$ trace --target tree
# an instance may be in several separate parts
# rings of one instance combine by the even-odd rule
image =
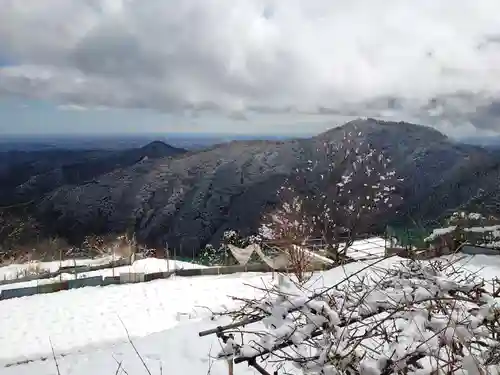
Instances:
[[[276,209],[264,216],[260,232],[265,237],[284,246],[302,245],[312,238],[321,238],[330,257],[340,262],[345,256],[345,252],[357,235],[374,230],[378,219],[389,211],[395,211],[403,199],[397,193],[397,186],[402,181],[391,167],[391,160],[369,143],[360,139],[361,132],[355,138],[352,133],[345,133],[341,142],[325,141],[320,143],[304,168],[298,169],[285,181],[278,194],[281,203]]]
[[[216,266],[223,265],[227,257],[227,253],[225,247],[222,246],[217,249],[211,244],[207,244],[200,252],[199,260],[201,264],[208,266]]]

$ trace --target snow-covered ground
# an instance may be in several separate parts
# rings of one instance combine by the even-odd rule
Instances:
[[[253,297],[260,293],[249,285],[261,285],[271,281],[271,274],[248,273],[220,276],[206,276],[191,278],[176,277],[147,283],[110,286],[103,288],[86,288],[0,301],[0,373],[7,375],[50,375],[58,373],[51,353],[51,342],[57,355],[60,375],[115,374],[119,361],[128,374],[148,374],[127,338],[126,326],[138,350],[153,374],[207,374],[209,367],[208,356],[211,348],[214,355],[221,349],[214,336],[199,338],[198,332],[218,324],[209,320],[210,311],[233,307],[237,303],[228,296]],[[500,257],[482,255],[473,257],[467,255],[460,263],[472,271],[479,271],[483,277],[490,279],[500,275]],[[317,287],[334,284],[346,276],[363,268],[371,262],[358,262],[316,274],[313,281]],[[224,363],[217,362],[211,370],[211,375],[224,375],[228,372]],[[251,369],[243,365],[238,365],[235,374],[254,374]],[[389,266],[401,258],[394,257],[378,263],[378,267]],[[14,364],[23,361],[27,364]]]
[[[365,238],[367,239],[356,240],[349,246],[346,252],[346,255],[351,258],[357,260],[366,260],[379,258],[385,256],[386,241],[383,237],[378,237]],[[321,245],[316,245],[316,251],[322,252]],[[345,243],[339,243],[339,249],[345,248]]]
[[[181,269],[204,268],[205,266],[197,264],[179,261],[151,258],[148,258],[136,261],[131,265],[105,269],[89,272],[79,273],[78,278],[101,276],[105,277],[110,276],[118,276],[122,273],[133,272],[137,272],[150,273],[171,271],[175,269]],[[12,284],[0,285],[0,290],[33,286],[56,282],[58,281],[76,279],[74,274],[65,273],[53,278],[42,279],[16,283]],[[9,276],[16,274],[16,270],[22,267],[29,267],[29,265],[24,264],[20,265],[11,265],[0,268],[0,280],[5,279],[9,279]],[[59,270],[59,262],[47,262],[42,264],[45,270],[45,266],[53,272]],[[92,260],[81,260],[80,265],[90,264],[97,265]],[[107,264],[104,260],[99,264]],[[53,264],[57,263],[57,267]]]
[[[0,301],[0,362],[30,358],[36,358],[50,352],[49,337],[57,351],[65,352],[91,345],[116,342],[125,338],[126,334],[121,319],[133,337],[140,337],[172,328],[181,320],[188,317],[195,318],[210,316],[210,309],[220,308],[232,302],[228,295],[237,296],[251,296],[255,291],[245,283],[262,284],[261,277],[268,278],[272,276],[248,273],[236,275],[191,278],[181,277],[136,284],[113,285],[105,287],[89,287]]]
[[[203,321],[201,322],[181,322],[175,327],[164,332],[152,334],[146,337],[134,339],[132,341],[141,355],[152,375],[208,375],[228,375],[226,362],[211,360],[210,353],[214,356],[222,349],[217,339],[213,336],[198,338],[198,332],[204,329],[215,327],[215,323]],[[141,360],[137,355],[129,341],[102,346],[94,349],[88,348],[79,351],[75,351],[63,357],[57,357],[57,363],[61,375],[111,375],[115,374],[148,375]],[[0,368],[0,374],[5,375],[57,375],[57,368],[50,354],[45,361],[40,360],[10,367]],[[242,375],[256,375],[252,368],[244,365],[236,365],[235,374]],[[116,372],[120,363],[123,371]]]
[[[385,239],[380,237],[373,237],[365,239],[353,241],[353,243],[347,250],[346,255],[351,258],[356,259],[373,259],[385,256]]]

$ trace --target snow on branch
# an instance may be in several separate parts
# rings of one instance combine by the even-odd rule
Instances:
[[[497,292],[485,281],[457,266],[452,261],[439,260],[430,262],[405,261],[388,268],[372,265],[367,272],[351,275],[340,283],[314,291],[310,285],[295,283],[291,280],[264,290],[264,297],[259,299],[241,299],[241,308],[228,314],[236,322],[226,329],[220,328],[219,335],[225,342],[220,358],[233,359],[235,363],[265,361],[272,372],[284,373],[295,369],[295,373],[332,375],[345,374],[375,375],[404,374],[468,374],[473,375],[500,374],[500,299]]]

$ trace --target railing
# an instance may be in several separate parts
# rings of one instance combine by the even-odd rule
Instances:
[[[116,276],[105,277],[101,276],[89,277],[71,280],[60,281],[44,283],[39,285],[20,288],[3,289],[0,293],[0,300],[24,297],[40,294],[52,293],[67,290],[85,287],[101,287],[113,285],[147,282],[155,280],[170,278],[172,276],[190,277],[197,276],[211,276],[224,275],[245,272],[256,272],[260,273],[271,272],[287,272],[283,269],[279,270],[272,269],[264,263],[260,264],[256,264],[214,267],[210,267],[187,269],[178,269],[168,272],[141,273],[127,272],[123,272]],[[313,270],[322,270],[326,268],[317,266]]]
[[[33,275],[24,276],[10,279],[0,280],[0,285],[6,285],[47,279],[56,278],[64,274],[74,274],[83,273],[124,266],[128,266],[132,264],[131,258],[123,258],[121,259],[114,260],[105,264],[93,265],[87,265],[67,266],[61,267],[57,270],[52,272],[48,271]]]

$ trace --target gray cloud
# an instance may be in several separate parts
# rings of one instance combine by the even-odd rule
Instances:
[[[164,112],[185,113],[212,111],[226,113],[230,118],[246,119],[245,113],[367,116],[413,118],[438,124],[445,120],[485,128],[495,128],[499,114],[496,103],[500,100],[500,24],[497,17],[500,11],[500,3],[495,0],[444,0],[438,3],[431,0],[385,0],[375,3],[370,0],[320,0],[314,1],[290,0],[285,3],[274,0],[239,1],[231,0],[185,0],[176,2],[159,0],[3,0],[0,13],[0,49],[15,65],[0,68],[0,95],[18,95],[53,100],[75,108],[96,107],[148,108]]]

